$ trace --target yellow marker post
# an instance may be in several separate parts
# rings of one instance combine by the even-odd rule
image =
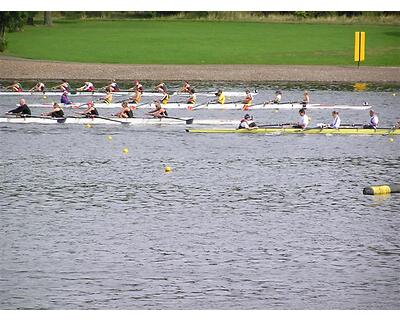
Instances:
[[[358,69],[360,65],[360,61],[365,61],[365,51],[366,45],[365,36],[365,32],[355,32],[355,36],[354,55],[354,61],[358,63]]]

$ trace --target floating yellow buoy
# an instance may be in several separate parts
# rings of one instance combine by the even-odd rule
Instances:
[[[275,114],[276,113],[280,111],[277,109],[274,110]]]
[[[396,93],[391,94],[394,96],[396,96]]]
[[[392,138],[389,139],[390,142],[394,142],[394,139]]]
[[[165,168],[165,173],[170,173],[171,171],[171,167],[167,166]]]
[[[110,135],[106,138],[110,141],[112,140],[112,136]]]
[[[92,128],[92,125],[88,123],[88,124],[85,125],[86,128]]]
[[[47,96],[45,95],[44,94],[43,99],[47,99]]]
[[[129,151],[128,148],[125,148],[122,150],[124,154],[128,154]]]

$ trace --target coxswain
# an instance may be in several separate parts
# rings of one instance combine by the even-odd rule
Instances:
[[[45,91],[45,87],[44,83],[40,82],[39,80],[36,85],[32,87],[29,91],[39,92],[43,92]]]
[[[330,123],[329,128],[335,129],[339,129],[341,122],[341,120],[339,116],[339,112],[335,110],[332,113],[332,115],[333,119],[331,125]]]
[[[180,92],[189,93],[191,92],[191,87],[188,81],[184,81],[184,83],[181,89],[180,88]]]
[[[64,92],[66,91],[69,92],[70,90],[70,86],[68,82],[66,80],[62,79],[62,83],[54,87],[51,88],[55,90],[60,90]]]
[[[99,99],[99,101],[104,103],[108,104],[112,103],[113,97],[112,92],[110,88],[107,88],[106,91],[106,96],[103,98]]]
[[[297,128],[306,129],[310,121],[308,116],[306,114],[306,110],[303,108],[299,110],[300,119],[299,119],[298,123],[295,124],[294,123],[293,128]]]
[[[62,118],[64,117],[64,113],[62,109],[58,103],[53,103],[53,110],[51,112],[45,113],[40,114],[43,116],[50,116],[54,118]]]
[[[308,104],[310,103],[310,97],[308,91],[304,91],[304,96],[302,102],[303,107],[304,107]]]
[[[370,118],[369,123],[363,126],[364,129],[377,129],[379,121],[379,119],[377,113],[375,111],[371,109],[369,112]]]
[[[169,116],[166,110],[167,109],[162,108],[160,102],[161,101],[157,101],[159,100],[155,101],[155,105],[156,109],[149,112],[147,113],[150,115],[151,115],[156,118],[161,118]]]
[[[15,82],[11,85],[4,88],[7,89],[5,90],[10,89],[14,92],[21,92],[23,91],[22,86],[19,82]]]
[[[248,90],[245,90],[245,94],[246,94],[244,99],[243,101],[244,105],[247,105],[248,106],[252,104],[253,98],[252,93],[251,95],[250,90],[246,89]]]
[[[139,84],[141,83],[137,80],[136,79],[133,83],[134,85],[133,87],[128,89],[128,91],[134,91],[138,90],[141,93],[143,93],[144,89],[142,84]]]
[[[132,109],[129,107],[128,102],[124,101],[122,104],[122,109],[115,115],[119,118],[132,118],[134,117]]]
[[[18,116],[19,115],[31,115],[31,111],[27,105],[25,99],[20,99],[19,104],[20,105],[16,108],[7,112],[6,114],[14,114]]]
[[[159,84],[155,87],[155,91],[159,91],[158,92],[163,94],[167,93],[167,89],[165,83],[163,82]]]
[[[215,94],[217,96],[217,100],[215,102],[219,104],[224,104],[225,102],[225,96],[223,92],[221,92],[223,91],[219,89]]]
[[[77,91],[92,92],[95,90],[93,83],[86,81],[88,82],[84,82],[84,85],[81,87],[76,89]]]
[[[99,115],[99,114],[95,106],[94,105],[93,101],[89,101],[87,104],[87,109],[80,113],[81,114],[86,116],[87,117],[94,117]]]
[[[165,91],[163,94],[162,98],[161,99],[161,104],[165,105],[169,102],[168,101],[170,98],[169,94]]]
[[[238,129],[246,129],[250,130],[258,128],[257,127],[257,126],[253,119],[253,117],[248,114],[246,114],[240,121],[240,123]]]
[[[65,105],[68,105],[72,103],[69,99],[68,96],[68,91],[64,91],[61,96],[60,102]]]
[[[275,97],[272,101],[273,104],[280,104],[281,102],[282,96],[282,92],[279,90],[278,89],[275,93],[276,96]]]
[[[136,89],[134,95],[131,96],[130,99],[134,104],[139,104],[141,100],[142,94],[140,90]]]
[[[196,102],[197,97],[196,96],[195,90],[193,89],[194,88],[190,89],[190,95],[187,101],[187,104],[195,104]]]

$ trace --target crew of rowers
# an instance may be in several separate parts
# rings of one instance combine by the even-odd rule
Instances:
[[[27,104],[25,99],[20,99],[18,107],[7,112],[6,114],[20,116],[31,116],[31,111]],[[297,123],[289,123],[294,128],[307,129],[311,119],[306,114],[306,108],[299,109],[299,119]],[[156,118],[168,117],[167,111],[160,100],[154,101],[155,109],[146,114],[151,115]],[[123,101],[121,109],[116,115],[117,117],[124,118],[133,118],[134,116],[133,112],[134,107],[129,105],[127,101]],[[372,108],[369,112],[370,119],[368,123],[362,126],[365,129],[378,129],[379,118],[377,113]],[[338,111],[334,110],[332,113],[332,120],[330,124],[326,125],[324,124],[318,126],[322,128],[340,129],[341,121]],[[247,114],[240,120],[239,129],[253,129],[257,127],[252,116]],[[83,112],[77,113],[83,116],[90,117],[94,117],[99,116],[98,110],[97,110],[93,101],[83,104],[88,107]],[[55,118],[61,118],[65,115],[61,106],[57,103],[53,103],[53,108],[50,112],[40,114],[43,116],[47,116]]]

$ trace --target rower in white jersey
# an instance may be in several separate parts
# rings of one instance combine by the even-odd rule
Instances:
[[[141,93],[143,93],[144,89],[142,84],[138,81],[140,80],[135,80],[133,83],[133,87],[129,88],[128,91],[137,91],[137,90]]]
[[[191,86],[188,81],[184,81],[184,83],[180,90],[180,92],[189,93],[191,93]]]
[[[377,129],[379,121],[379,119],[377,113],[375,111],[371,109],[369,112],[370,118],[369,123],[363,126],[364,129]]]
[[[163,94],[167,93],[167,89],[166,86],[164,82],[162,82],[155,87],[155,91],[156,91]]]
[[[88,81],[86,81],[82,87],[76,89],[77,91],[92,92],[95,90],[93,83],[92,83]]]
[[[299,120],[296,124],[293,125],[293,128],[297,128],[306,129],[310,121],[308,116],[306,114],[306,110],[303,108],[299,110],[300,119]]]
[[[246,114],[240,121],[240,123],[238,129],[247,129],[249,130],[256,129],[258,128],[256,124],[253,119],[253,117],[248,114]]]
[[[104,87],[100,89],[105,89],[107,92],[107,89],[110,89],[111,92],[115,92],[120,91],[118,84],[117,84],[115,79],[112,79],[110,83]]]
[[[339,112],[335,110],[332,113],[333,120],[332,121],[330,125],[329,124],[329,128],[335,129],[339,129],[341,122],[341,120],[339,116]]]
[[[62,83],[61,84],[51,88],[51,89],[56,90],[60,90],[64,92],[64,91],[69,92],[70,90],[70,86],[68,82],[66,80],[62,79]]]
[[[275,92],[276,96],[275,97],[272,101],[272,103],[277,104],[281,103],[282,96],[282,92],[279,90]]]
[[[44,82],[43,84],[41,81],[38,81],[36,85],[32,87],[29,91],[40,92],[44,92],[45,88]]]

